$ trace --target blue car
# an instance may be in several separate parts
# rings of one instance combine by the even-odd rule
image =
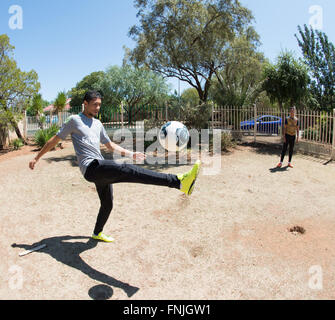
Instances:
[[[58,117],[59,116],[55,115],[53,116],[52,117],[52,124],[57,124],[58,122]],[[46,117],[46,123],[49,124],[50,122],[50,117],[48,114]]]
[[[256,123],[257,127],[257,132],[267,134],[279,134],[279,128],[281,127],[282,121],[281,117],[270,115],[262,115],[264,116],[259,116]],[[254,128],[255,123],[254,119],[251,119],[246,121],[242,121],[240,124],[241,130],[249,130],[247,131],[254,130]]]

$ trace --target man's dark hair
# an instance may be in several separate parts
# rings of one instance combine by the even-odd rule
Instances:
[[[84,101],[85,101],[89,103],[93,100],[98,99],[98,98],[102,99],[102,94],[99,92],[94,90],[90,90],[86,92],[84,97]]]

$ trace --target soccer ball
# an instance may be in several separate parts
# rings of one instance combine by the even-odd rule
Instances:
[[[189,132],[186,126],[180,122],[174,121],[170,121],[163,125],[159,132],[158,137],[160,143],[163,148],[169,151],[174,152],[180,151],[186,147],[190,137]]]

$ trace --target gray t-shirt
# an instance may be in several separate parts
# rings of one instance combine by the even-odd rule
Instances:
[[[73,145],[76,153],[79,166],[81,171],[84,176],[86,171],[86,170],[89,165],[93,160],[97,159],[104,160],[100,148],[100,143],[105,144],[111,141],[106,132],[101,122],[97,119],[93,118],[91,119],[87,117],[82,113],[78,115],[70,116],[56,135],[63,140],[70,134],[72,138]]]

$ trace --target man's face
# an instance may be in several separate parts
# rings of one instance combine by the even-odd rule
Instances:
[[[86,109],[87,114],[93,117],[96,117],[98,114],[102,103],[100,98],[97,98],[92,100],[88,103],[87,101],[84,101],[85,111]]]
[[[291,109],[290,112],[290,116],[293,118],[295,115],[295,109]]]

